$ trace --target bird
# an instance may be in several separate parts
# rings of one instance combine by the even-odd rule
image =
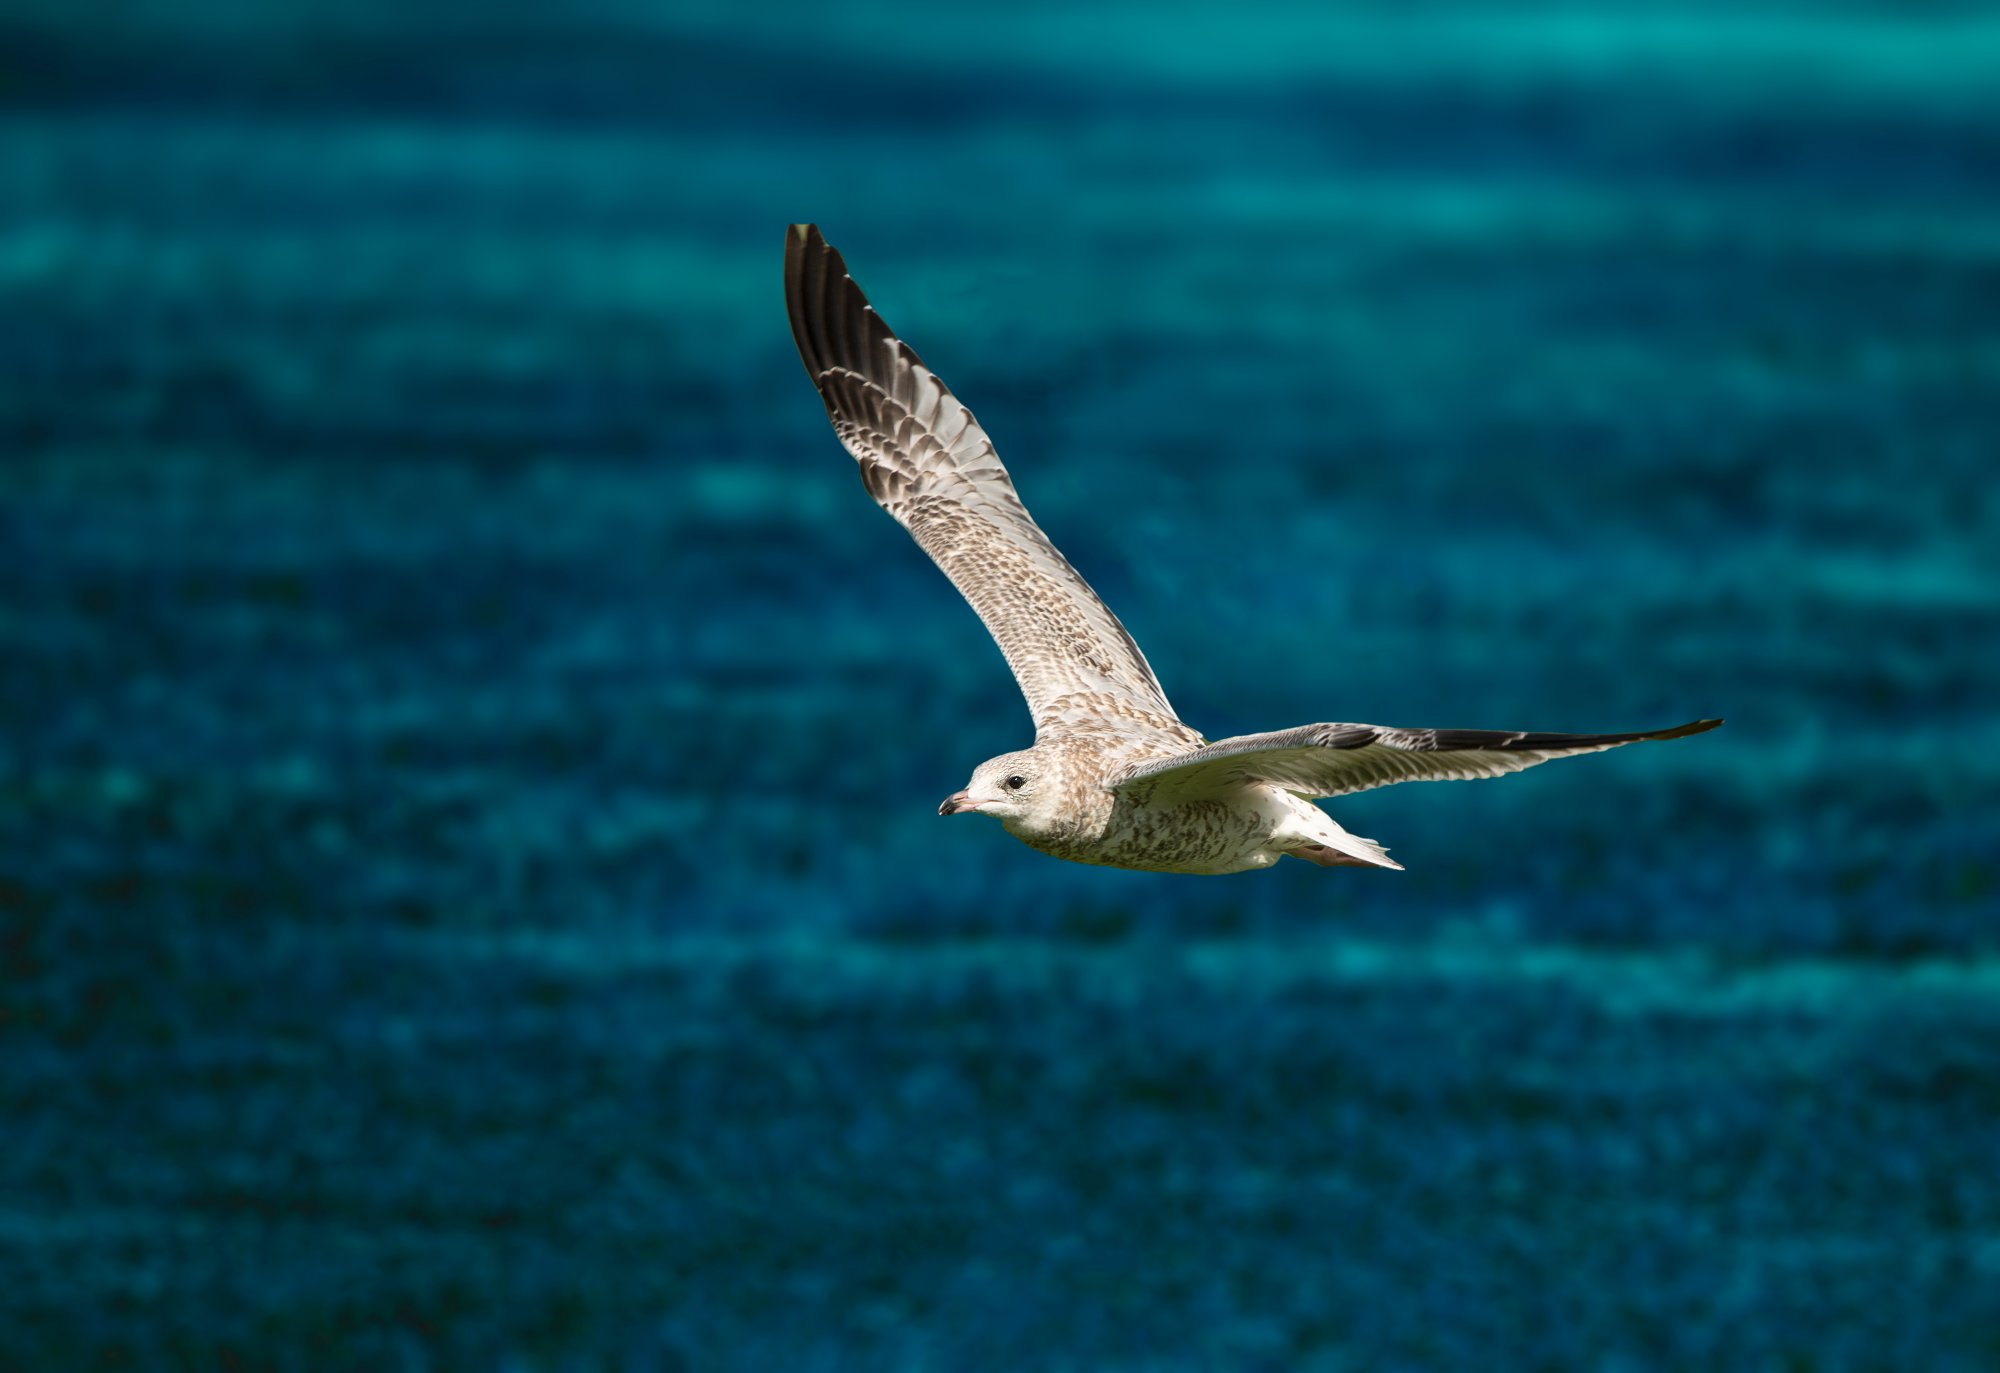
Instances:
[[[1406,781],[1493,778],[1551,761],[1642,742],[1683,738],[1715,728],[1721,719],[1702,719],[1663,729],[1599,734],[1393,727],[1327,722],[1211,741],[1179,719],[1136,641],[1030,516],[980,422],[875,311],[817,225],[796,223],[787,230],[783,278],[790,326],[802,361],[869,494],[908,531],[978,614],[1013,672],[1033,718],[1034,743],[979,763],[965,786],[943,799],[938,815],[978,814],[997,819],[1009,835],[1046,854],[1074,862],[1151,872],[1218,875],[1269,868],[1287,856],[1325,867],[1403,868],[1375,840],[1348,833],[1316,801]]]

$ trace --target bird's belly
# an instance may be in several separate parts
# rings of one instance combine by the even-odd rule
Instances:
[[[1163,808],[1120,808],[1088,855],[1058,854],[1079,861],[1139,870],[1198,875],[1221,875],[1270,866],[1281,856],[1268,846],[1272,822],[1259,808],[1233,805],[1214,799],[1198,799]]]

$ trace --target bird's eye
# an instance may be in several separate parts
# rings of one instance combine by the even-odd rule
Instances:
[[[1005,784],[1009,789],[1018,790],[1025,785],[1025,778],[1019,775],[1011,775],[1005,779]]]

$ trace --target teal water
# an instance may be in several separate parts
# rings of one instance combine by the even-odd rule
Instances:
[[[1979,7],[1850,4],[1014,6],[1001,15],[879,4],[706,13],[671,5],[124,4],[113,17],[18,0],[0,11],[0,539],[0,1120],[0,1364],[30,1368],[1983,1368],[2000,1359],[2000,724],[2000,349],[2000,26]],[[980,415],[1042,524],[1135,632],[1181,713],[1211,736],[1322,720],[1596,731],[1727,715],[1724,731],[1473,786],[1393,787],[1332,806],[1410,870],[1172,878],[1059,865],[935,806],[984,757],[1028,742],[1026,711],[977,620],[853,479],[787,337],[778,270],[785,224],[818,221],[886,316]]]

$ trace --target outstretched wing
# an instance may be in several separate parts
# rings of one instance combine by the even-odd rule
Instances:
[[[983,429],[909,347],[894,336],[847,273],[844,261],[812,225],[791,226],[784,260],[787,305],[795,341],[840,439],[857,460],[865,487],[907,529],[974,608],[998,644],[1026,698],[1040,736],[1085,724],[1194,738],[1179,722],[1135,641],[1031,519]]]
[[[1136,765],[1109,780],[1111,790],[1194,796],[1223,792],[1251,782],[1273,783],[1307,797],[1331,797],[1407,781],[1489,778],[1509,774],[1554,759],[1585,754],[1640,741],[1672,739],[1704,732],[1723,723],[1711,718],[1656,731],[1598,734],[1388,728],[1357,724],[1313,724],[1289,730],[1224,739],[1189,752]]]

